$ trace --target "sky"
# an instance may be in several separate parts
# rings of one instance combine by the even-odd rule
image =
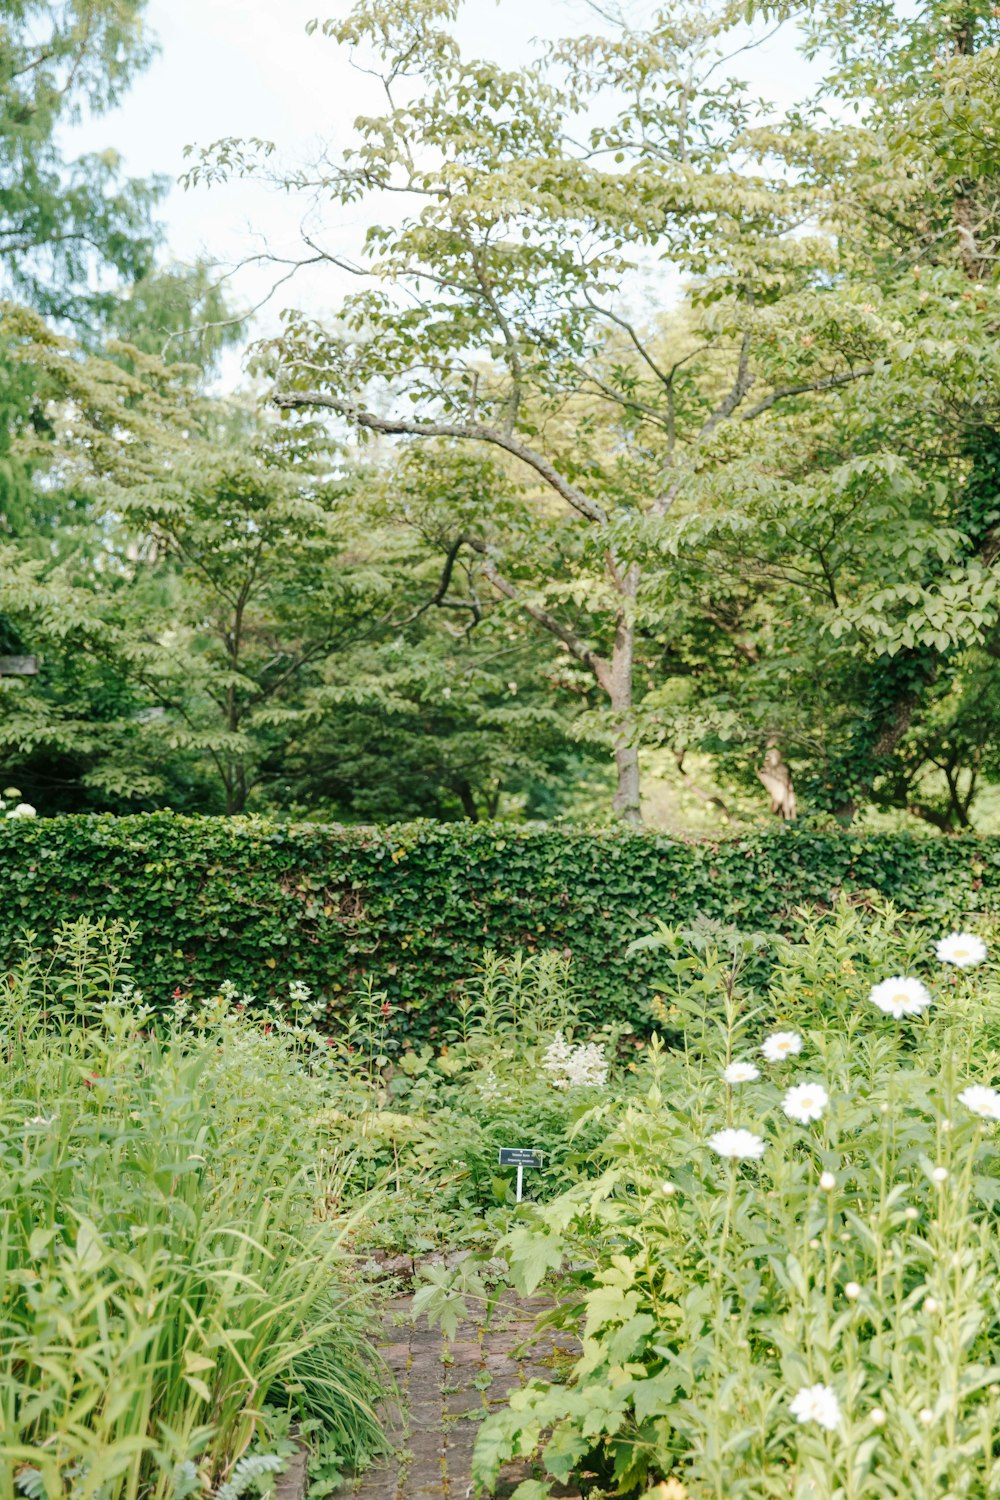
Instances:
[[[276,141],[281,159],[292,165],[315,157],[319,146],[343,147],[358,113],[379,106],[378,85],[354,67],[334,41],[305,32],[311,18],[345,14],[349,0],[316,11],[316,0],[149,0],[148,25],[160,52],[115,110],[97,120],[85,120],[66,133],[66,148],[72,153],[113,147],[123,155],[125,171],[134,176],[164,175],[173,183],[162,209],[169,258],[189,263],[201,255],[232,272],[229,285],[239,308],[254,307],[266,297],[278,277],[274,267],[246,263],[266,245],[280,254],[295,255],[301,246],[299,230],[306,204],[298,197],[248,181],[186,191],[178,182],[186,167],[185,146],[204,146],[226,136],[254,136]],[[584,0],[467,0],[459,28],[464,49],[515,66],[534,55],[534,42],[596,29],[595,16]],[[277,290],[254,318],[253,333],[260,338],[278,330],[282,308],[295,307],[320,317],[332,313],[351,282],[348,274],[327,266],[300,273]],[[757,91],[785,105],[801,95],[810,75],[790,36],[784,35],[741,58],[741,69]],[[324,227],[324,244],[349,254],[362,236],[365,210],[332,205]],[[242,354],[232,351],[223,367],[221,385],[231,388],[240,381]],[[631,13],[639,20],[651,9],[641,0],[632,0]]]

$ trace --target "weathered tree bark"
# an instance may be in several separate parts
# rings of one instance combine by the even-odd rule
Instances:
[[[612,801],[614,813],[624,822],[640,827],[642,821],[640,803],[640,771],[633,698],[635,626],[635,607],[640,581],[640,568],[632,562],[623,573],[610,550],[606,555],[607,571],[620,601],[615,612],[615,636],[610,658],[601,655],[543,606],[523,597],[518,587],[500,572],[484,539],[466,534],[460,540],[481,555],[484,576],[500,594],[519,605],[527,615],[563,643],[573,656],[591,673],[609,701],[612,713],[616,787]],[[439,604],[445,600],[446,585],[438,589],[434,598]],[[455,549],[451,548],[446,563],[449,577]]]
[[[610,558],[608,566],[623,601],[617,612],[615,637],[607,681],[607,687],[614,723],[614,753],[616,768],[616,788],[612,803],[616,815],[626,823],[639,827],[642,822],[640,803],[640,771],[633,703],[634,652],[635,636],[634,606],[639,584],[639,568],[633,563],[622,576]]]

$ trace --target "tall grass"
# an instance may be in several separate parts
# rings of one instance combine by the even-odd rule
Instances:
[[[0,1094],[0,1492],[96,1500],[149,1500],[207,1492],[228,1478],[256,1435],[264,1403],[279,1396],[339,1423],[357,1453],[379,1446],[372,1407],[380,1372],[366,1354],[344,1274],[343,1229],[317,1212],[330,1196],[315,1122],[324,1094],[318,1056],[299,1033],[254,1021],[223,997],[177,1024],[156,1028],[140,997],[123,982],[127,934],[80,923],[66,930],[49,960],[34,953],[0,987],[0,1036],[5,1062]]]

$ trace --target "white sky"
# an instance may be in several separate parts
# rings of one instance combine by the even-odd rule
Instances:
[[[335,41],[304,32],[310,18],[347,12],[348,0],[317,12],[315,0],[149,0],[148,23],[161,51],[115,112],[68,131],[65,145],[70,153],[115,147],[130,175],[164,174],[175,183],[185,168],[184,149],[187,144],[206,145],[224,136],[257,136],[277,142],[282,159],[292,163],[310,159],[321,141],[335,148],[346,143],[356,114],[380,104],[371,79],[355,70]],[[306,205],[299,198],[245,182],[187,191],[175,184],[162,208],[170,258],[188,262],[202,255],[224,265],[234,265],[266,243],[293,255],[300,247],[298,228]],[[460,29],[464,49],[514,66],[533,55],[532,40],[597,29],[596,17],[583,0],[467,0]],[[806,92],[813,71],[794,50],[794,37],[786,34],[741,58],[739,69],[761,94],[785,105]],[[276,330],[281,309],[294,306],[319,316],[336,307],[350,278],[330,267],[304,272],[282,288],[256,320],[256,336]],[[338,251],[349,251],[360,239],[365,205],[352,212],[332,204],[324,242]],[[232,278],[237,305],[253,306],[275,281],[275,270],[244,267]],[[231,386],[239,380],[241,355],[232,354],[223,373],[223,385]],[[638,20],[652,9],[641,0],[629,7]]]

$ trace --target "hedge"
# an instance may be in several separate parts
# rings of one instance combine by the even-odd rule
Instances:
[[[81,914],[124,918],[138,926],[133,973],[151,1003],[165,1003],[175,988],[208,992],[226,977],[259,995],[286,993],[289,980],[302,979],[321,995],[345,1001],[368,975],[406,1015],[409,1035],[434,1035],[486,945],[505,951],[553,947],[570,953],[595,1013],[643,1019],[656,981],[656,954],[627,958],[627,945],[658,918],[687,923],[699,914],[759,930],[781,930],[799,904],[829,904],[839,891],[875,890],[909,910],[943,921],[974,918],[1000,911],[1000,838],[846,834],[788,827],[748,837],[687,844],[649,831],[584,831],[555,827],[421,823],[376,829],[277,824],[251,819],[195,818],[157,813],[132,816],[73,816],[0,822],[0,958],[8,962],[20,931],[33,928],[43,941],[61,921]]]

